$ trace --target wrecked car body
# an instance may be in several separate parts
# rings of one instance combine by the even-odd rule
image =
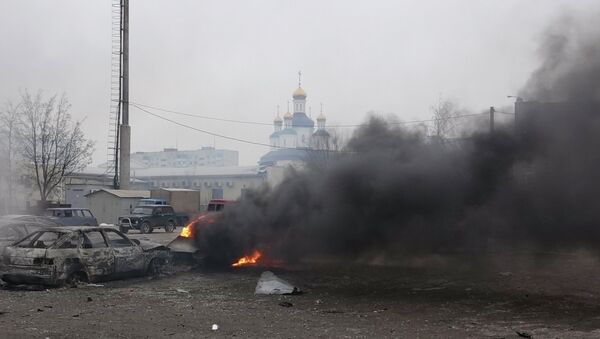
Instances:
[[[32,232],[40,230],[47,227],[60,226],[60,224],[46,217],[30,215],[8,215],[0,217],[0,254],[5,247],[10,245],[16,241],[21,239]]]
[[[2,280],[10,284],[35,284],[52,285],[73,284],[79,281],[92,282],[157,272],[170,261],[170,254],[168,249],[161,245],[144,241],[132,240],[113,228],[84,226],[86,227],[52,227],[32,233],[23,239],[5,248],[0,265],[0,272]]]

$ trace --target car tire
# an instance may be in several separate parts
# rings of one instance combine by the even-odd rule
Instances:
[[[174,232],[174,231],[176,227],[173,221],[169,221],[165,227],[165,232],[170,233]]]
[[[124,234],[127,234],[129,230],[129,228],[127,227],[119,227],[120,232]]]
[[[154,258],[149,263],[147,271],[149,275],[154,276],[159,276],[162,271],[162,269],[164,265],[164,260],[163,260],[159,258]]]
[[[86,283],[89,281],[86,273],[84,272],[78,271],[70,274],[67,278],[64,284],[70,287],[76,287],[80,284],[82,283]]]
[[[152,229],[151,225],[147,222],[145,222],[141,224],[139,229],[142,234],[150,233]]]

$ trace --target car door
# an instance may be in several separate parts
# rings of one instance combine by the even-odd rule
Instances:
[[[82,232],[83,242],[82,240],[81,257],[81,261],[86,267],[91,278],[95,276],[109,276],[115,274],[115,258],[112,247],[109,247],[101,231],[96,229],[97,230],[86,230]]]
[[[115,258],[115,273],[118,275],[126,275],[132,273],[141,272],[145,270],[145,256],[142,248],[131,241],[131,240],[115,230],[109,229],[104,229],[103,231],[109,244],[113,251]]]
[[[166,225],[167,221],[166,208],[162,207],[158,207],[160,208],[156,208],[160,211],[158,212],[160,217],[159,218],[156,225],[161,226],[162,226]]]

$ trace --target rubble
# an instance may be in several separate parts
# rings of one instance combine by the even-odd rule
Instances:
[[[286,281],[277,277],[275,274],[269,271],[266,271],[262,273],[255,290],[255,294],[260,295],[274,295],[295,294],[299,294],[302,292],[296,287],[295,287]]]

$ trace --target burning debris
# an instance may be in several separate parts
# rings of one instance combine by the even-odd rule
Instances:
[[[237,267],[256,264],[260,258],[261,258],[262,254],[260,251],[256,250],[255,249],[251,255],[244,256],[231,265],[233,267]]]

